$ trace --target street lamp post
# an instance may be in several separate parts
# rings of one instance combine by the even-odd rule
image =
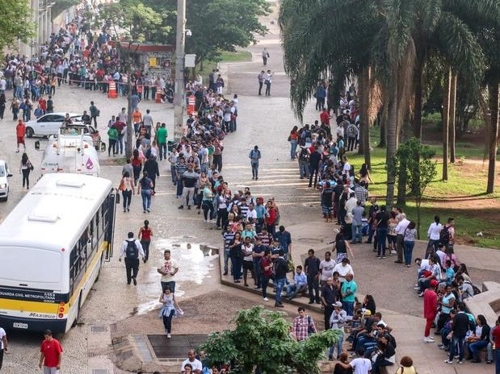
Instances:
[[[175,77],[176,81],[175,88],[174,111],[174,141],[176,142],[180,141],[184,131],[184,118],[183,118],[185,102],[184,93],[185,89],[184,84],[184,72],[185,38],[185,24],[186,0],[177,0],[177,22],[176,45],[176,56]]]

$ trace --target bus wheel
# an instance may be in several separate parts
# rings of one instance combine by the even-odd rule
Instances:
[[[82,297],[82,293],[80,291],[80,294],[78,304],[77,314],[75,319],[72,324],[72,327],[75,327],[77,325],[80,313]]]

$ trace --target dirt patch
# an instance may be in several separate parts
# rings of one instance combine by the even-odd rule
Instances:
[[[240,297],[217,290],[203,295],[184,300],[180,299],[178,300],[180,308],[184,311],[184,315],[173,320],[172,334],[187,334],[191,333],[202,334],[208,334],[234,327],[232,322],[235,315],[239,310],[252,308],[256,304],[243,296]],[[132,334],[154,334],[163,333],[164,329],[162,321],[158,316],[160,304],[158,302],[158,308],[145,314],[130,317],[115,324],[112,330],[112,338]],[[246,296],[246,291],[242,293]]]

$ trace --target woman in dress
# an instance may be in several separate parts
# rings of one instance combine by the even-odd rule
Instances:
[[[129,212],[130,210],[131,199],[133,194],[135,194],[134,182],[132,178],[130,177],[129,172],[125,172],[123,175],[122,180],[121,180],[119,189],[122,193],[123,203],[123,211],[125,212]]]
[[[24,188],[26,184],[27,189],[29,189],[29,176],[30,172],[34,169],[27,155],[27,153],[23,153],[22,156],[20,164],[20,171],[22,174],[22,187]]]
[[[171,291],[169,287],[166,287],[165,291],[160,295],[159,302],[163,304],[159,314],[163,319],[167,339],[171,339],[172,320],[175,314],[176,314],[176,310],[180,309],[174,295]]]

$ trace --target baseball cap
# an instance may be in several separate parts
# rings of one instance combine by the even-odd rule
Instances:
[[[431,287],[435,287],[440,283],[436,280],[435,279],[431,280],[429,284],[430,284]]]

